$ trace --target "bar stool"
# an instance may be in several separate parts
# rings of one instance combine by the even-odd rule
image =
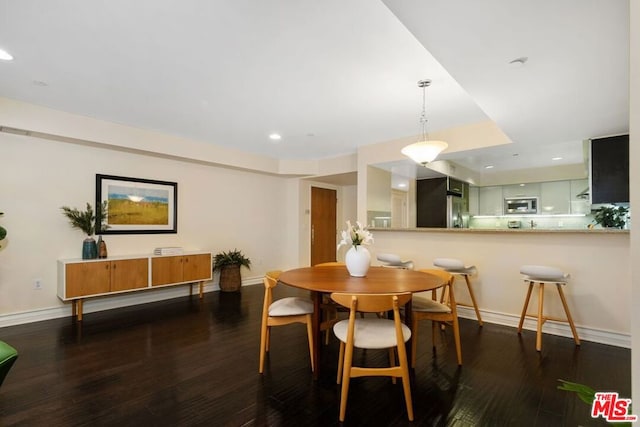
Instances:
[[[390,254],[387,253],[383,254],[378,254],[376,259],[385,263],[383,266],[388,267],[398,268],[405,269],[413,269],[414,267],[413,261],[409,260],[407,261],[402,261],[399,255],[395,254]]]
[[[529,285],[517,332],[521,333],[525,317],[532,317],[537,319],[536,351],[541,352],[542,336],[542,326],[546,320],[552,320],[565,322],[569,323],[573,336],[575,344],[579,346],[580,342],[562,287],[565,286],[570,275],[554,267],[535,265],[525,265],[520,268],[520,273],[524,275],[524,281]],[[543,309],[544,295],[544,284],[555,284],[557,289],[566,315],[566,319],[555,318],[544,315]],[[539,284],[538,307],[537,315],[527,314],[528,306],[533,288],[535,284]]]
[[[433,262],[434,266],[441,268],[453,275],[454,278],[460,276],[464,277],[471,300],[473,304],[468,304],[457,302],[457,306],[462,306],[473,307],[479,324],[481,327],[483,323],[481,316],[470,281],[469,276],[476,274],[477,270],[475,266],[466,266],[461,260],[450,258],[436,258]],[[448,295],[443,294],[441,300],[442,301],[448,300]],[[453,291],[453,286],[450,290]]]

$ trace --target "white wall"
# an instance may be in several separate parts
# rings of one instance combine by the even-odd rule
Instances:
[[[4,316],[22,312],[64,307],[56,296],[56,259],[80,258],[83,233],[71,227],[59,209],[62,205],[84,208],[86,202],[95,203],[95,173],[178,182],[178,233],[149,235],[109,235],[105,237],[110,255],[149,254],[156,246],[180,246],[190,250],[208,250],[214,252],[239,248],[254,262],[251,270],[243,270],[243,280],[250,281],[261,276],[267,270],[293,264],[294,249],[282,236],[297,240],[297,232],[289,230],[288,223],[292,216],[286,214],[297,201],[291,194],[287,178],[241,171],[75,144],[0,133],[2,152],[0,208],[4,213],[3,225],[8,231],[8,238],[2,243],[0,269],[0,327]],[[113,305],[124,304],[135,296],[110,298]],[[42,279],[43,290],[33,290],[33,280]],[[188,294],[188,287],[181,287],[181,293]],[[90,313],[92,304],[90,300],[85,306]],[[68,303],[63,310],[70,312]]]

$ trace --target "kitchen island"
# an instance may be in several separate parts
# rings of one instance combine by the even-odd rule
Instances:
[[[630,262],[630,230],[608,229],[506,229],[461,229],[415,228],[409,229],[371,228],[375,242],[370,248],[374,265],[377,253],[394,253],[414,261],[415,269],[432,268],[432,260],[439,257],[461,258],[465,263],[476,265],[479,273],[471,279],[484,322],[514,326],[514,340],[517,336],[516,329],[527,289],[519,273],[520,265],[535,264],[555,266],[572,274],[565,292],[581,339],[630,348],[631,295]],[[544,326],[543,332],[571,337],[571,332],[566,324],[549,321]],[[550,297],[545,300],[545,311],[554,316],[562,316],[562,308],[559,299]],[[460,306],[459,313],[461,317],[475,318],[473,311]],[[535,330],[535,321],[528,319],[525,323],[525,329]],[[467,303],[468,295],[463,291],[456,297]]]

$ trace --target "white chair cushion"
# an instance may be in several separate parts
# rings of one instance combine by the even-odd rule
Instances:
[[[570,275],[557,268],[553,267],[536,265],[523,265],[520,270],[520,273],[526,276],[531,280],[564,282],[568,279]]]
[[[437,313],[450,313],[452,309],[448,306],[440,303],[429,298],[418,295],[414,295],[412,299],[412,311],[428,312]]]
[[[381,349],[393,347],[397,345],[394,321],[389,319],[366,318],[364,319],[356,319],[354,335],[354,346],[359,348],[374,349]],[[348,327],[348,319],[336,323],[333,327],[334,333],[339,340],[346,343]],[[407,326],[402,324],[403,337],[406,342],[411,336],[411,329]]]
[[[313,303],[310,299],[298,297],[287,297],[274,301],[269,307],[269,316],[275,317],[284,316],[292,316],[297,315],[310,314],[314,312],[314,308]]]
[[[449,258],[436,258],[433,262],[433,266],[439,267],[445,270],[453,273],[470,274],[475,274],[475,266],[466,266],[461,260]]]

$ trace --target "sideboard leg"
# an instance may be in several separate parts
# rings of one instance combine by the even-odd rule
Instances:
[[[83,299],[78,299],[77,302],[77,319],[78,321],[82,321],[83,317]]]
[[[201,281],[199,283],[199,298],[202,299],[203,297],[203,293],[204,283],[205,282]]]

